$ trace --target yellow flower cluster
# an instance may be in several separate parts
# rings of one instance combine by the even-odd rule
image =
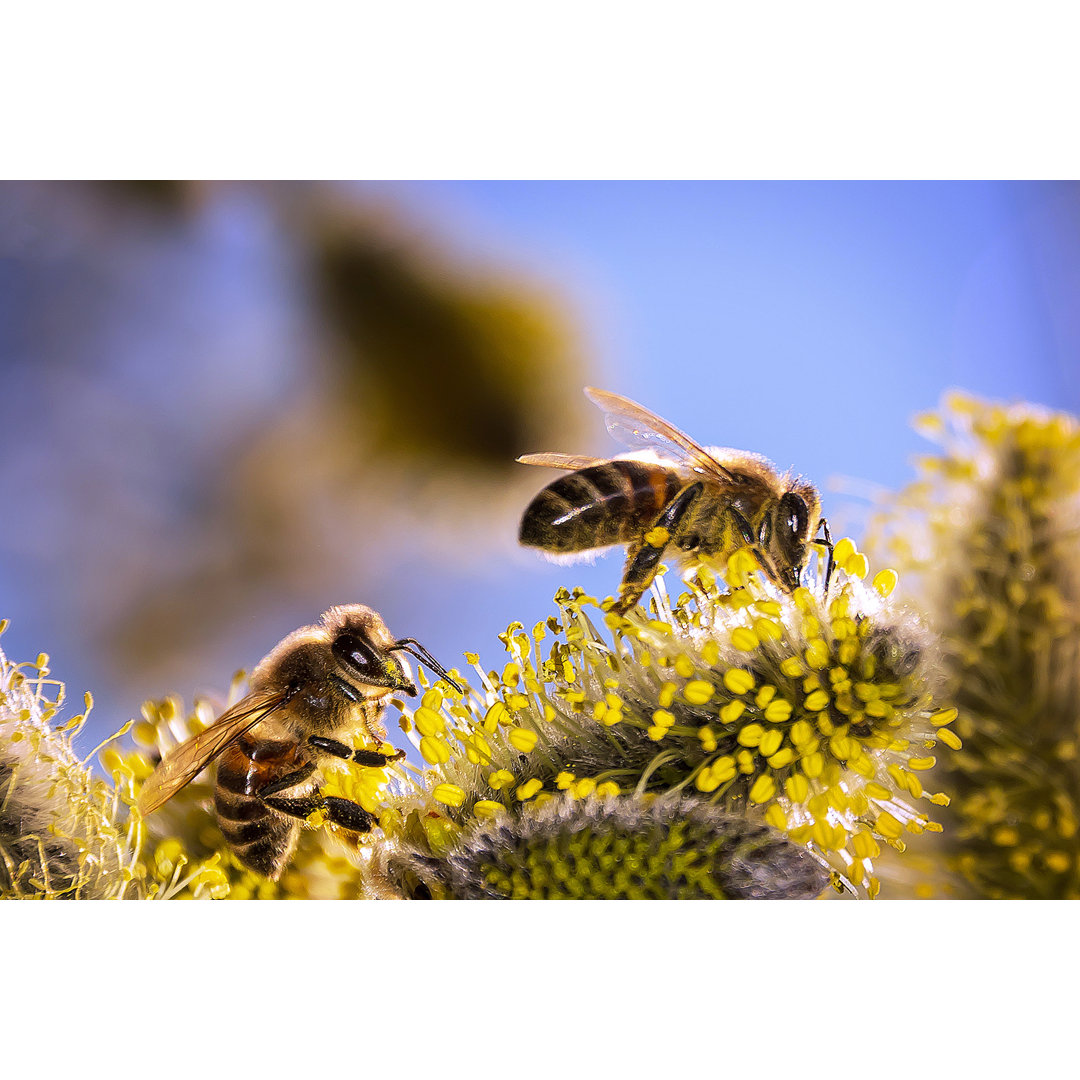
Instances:
[[[1071,417],[1024,405],[1003,407],[952,394],[939,414],[922,418],[921,428],[943,445],[943,453],[921,461],[921,475],[883,519],[889,551],[915,583],[932,627],[941,637],[945,694],[961,709],[958,729],[965,747],[948,762],[950,790],[955,793],[949,831],[950,864],[976,896],[994,898],[1080,898],[1080,584],[1080,424]]]
[[[444,685],[427,691],[415,712],[402,705],[402,727],[430,767],[427,784],[438,811],[419,816],[441,820],[443,832],[454,838],[487,822],[557,801],[686,794],[771,826],[831,866],[835,884],[875,895],[880,887],[873,866],[884,845],[903,851],[906,837],[941,829],[916,803],[947,804],[946,796],[924,791],[923,780],[935,763],[939,744],[955,750],[961,742],[950,729],[956,710],[935,708],[926,687],[933,660],[924,631],[890,604],[896,573],[883,570],[867,588],[868,559],[845,539],[834,548],[837,569],[827,596],[820,575],[788,597],[758,573],[752,554],[744,548],[729,560],[726,589],[703,567],[676,602],[669,602],[660,579],[649,614],[614,615],[592,598],[563,590],[555,597],[560,613],[530,630],[514,623],[502,637],[510,659],[501,671],[484,671],[470,654],[479,684],[460,693]],[[409,803],[382,816],[390,837],[402,836]]]

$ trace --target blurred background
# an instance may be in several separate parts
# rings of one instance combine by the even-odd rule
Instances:
[[[546,449],[606,456],[618,451],[580,390],[593,384],[639,400],[703,442],[756,450],[819,484],[834,536],[861,531],[871,499],[912,479],[909,459],[922,449],[908,422],[950,387],[1080,412],[1080,185],[1047,183],[409,183],[395,184],[0,183],[0,616],[12,621],[0,644],[14,660],[48,652],[76,707],[87,688],[97,700],[84,751],[137,713],[143,698],[225,691],[234,670],[250,667],[283,636],[334,603],[365,602],[381,611],[395,634],[417,637],[448,667],[472,649],[488,668],[504,662],[497,633],[548,616],[559,584],[610,595],[621,575],[621,554],[566,569],[516,547],[517,519],[532,495],[558,474],[514,464],[517,454]]]

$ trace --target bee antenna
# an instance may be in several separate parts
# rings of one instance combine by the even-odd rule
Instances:
[[[391,651],[405,651],[419,660],[426,664],[451,686],[460,693],[464,693],[462,687],[450,677],[446,669],[442,667],[420,643],[414,639],[402,639],[391,645]]]

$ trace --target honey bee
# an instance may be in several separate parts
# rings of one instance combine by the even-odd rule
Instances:
[[[829,551],[826,584],[831,573],[831,539],[816,489],[804,479],[779,474],[774,465],[758,454],[725,448],[703,448],[678,429],[635,402],[607,391],[586,387],[585,395],[604,412],[609,434],[636,452],[606,459],[551,453],[526,454],[517,461],[567,470],[568,474],[545,487],[526,508],[520,524],[519,542],[559,556],[585,552],[617,544],[627,544],[626,564],[613,611],[623,613],[636,604],[655,576],[664,552],[673,549],[684,560],[724,560],[740,547],[751,547],[767,575],[789,593],[798,586],[812,543],[820,543]],[[811,540],[820,530],[824,539]]]
[[[331,823],[360,834],[371,830],[374,818],[359,805],[347,799],[319,794],[318,759],[348,759],[363,767],[382,767],[405,756],[402,750],[388,756],[380,750],[354,750],[340,739],[360,729],[382,746],[381,716],[386,700],[394,690],[415,696],[418,692],[407,663],[393,654],[407,651],[451,683],[447,672],[413,639],[395,639],[377,612],[359,604],[331,607],[316,624],[298,629],[281,641],[253,670],[249,693],[204,730],[170,751],[143,785],[135,805],[144,818],[171,799],[214,759],[218,760],[214,802],[219,826],[236,859],[246,867],[276,881],[295,852],[303,819],[320,810]]]

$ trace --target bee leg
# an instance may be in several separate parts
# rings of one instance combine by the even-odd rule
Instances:
[[[308,744],[315,749],[341,759],[350,760],[367,767],[382,767],[391,762],[400,760],[406,756],[405,750],[398,750],[392,755],[386,755],[380,752],[358,749],[354,751],[345,744],[336,740],[315,736],[309,736]]]
[[[662,556],[673,534],[703,490],[703,484],[699,482],[685,487],[667,504],[645,538],[628,549],[627,559],[617,601],[612,610],[620,615],[636,604],[654,578]],[[668,535],[662,541],[654,542],[647,538],[658,529],[664,529]]]
[[[819,521],[816,533],[824,532],[824,539],[815,539],[811,542],[827,548],[827,553],[824,592],[825,597],[828,597],[831,578],[834,569],[833,546],[827,520],[822,517]]]
[[[315,772],[316,766],[314,762],[309,762],[308,764],[274,781],[268,783],[259,789],[255,794],[260,800],[266,801],[266,796],[271,796],[295,786],[307,779]]]
[[[375,818],[358,804],[350,800],[332,796],[313,795],[299,798],[285,798],[273,796],[261,800],[268,806],[281,813],[294,818],[305,819],[317,811],[323,812],[331,823],[358,833],[370,832]]]

